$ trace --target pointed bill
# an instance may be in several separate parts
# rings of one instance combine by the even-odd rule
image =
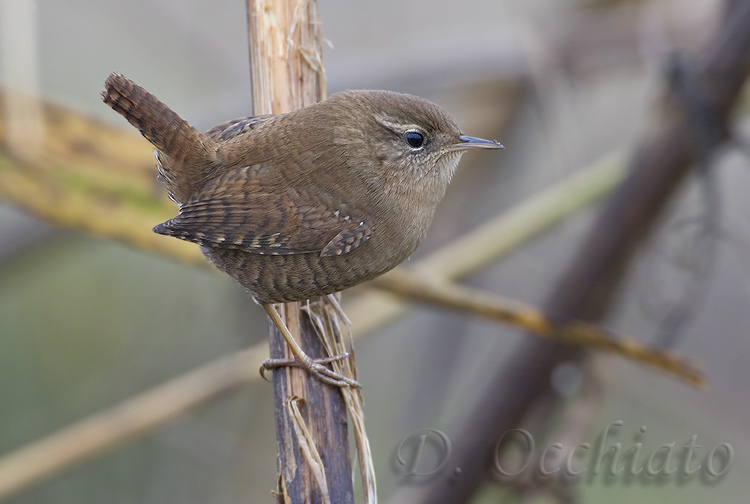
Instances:
[[[460,142],[452,145],[447,149],[450,151],[458,151],[478,148],[489,149],[504,149],[503,145],[496,141],[483,139],[469,136],[461,135],[459,138]]]

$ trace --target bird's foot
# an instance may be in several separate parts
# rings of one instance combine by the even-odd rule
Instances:
[[[261,376],[265,377],[264,370],[282,367],[299,367],[305,369],[310,375],[323,382],[334,386],[360,388],[362,387],[357,381],[334,371],[325,365],[348,357],[347,353],[320,359],[312,359],[305,353],[291,334],[275,308],[272,304],[264,304],[264,308],[275,325],[284,338],[294,357],[287,359],[268,359],[261,366]]]
[[[303,354],[306,359],[302,360],[296,358],[280,359],[269,359],[263,362],[260,369],[261,376],[266,380],[265,371],[285,367],[297,367],[305,369],[310,375],[323,382],[334,386],[359,388],[362,386],[356,381],[330,369],[326,365],[338,360],[342,360],[348,357],[348,353],[320,359],[311,359],[305,354]]]

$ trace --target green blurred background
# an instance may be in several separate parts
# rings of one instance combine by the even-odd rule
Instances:
[[[676,49],[697,47],[713,29],[722,3],[712,0],[575,1],[363,1],[320,0],[323,35],[330,43],[324,55],[329,93],[348,88],[383,88],[421,95],[451,110],[467,134],[498,139],[507,147],[498,157],[467,154],[417,258],[449,242],[614,148],[634,146],[660,94],[666,58]],[[220,275],[77,232],[55,229],[0,201],[0,455],[205,363],[267,338],[264,314],[241,289]],[[750,223],[748,152],[728,147],[712,162],[720,197],[719,242],[697,302],[674,350],[705,362],[710,388],[701,391],[616,357],[598,356],[584,380],[596,382],[590,425],[578,441],[595,444],[611,421],[625,422],[614,437],[625,449],[641,440],[645,454],[673,440],[678,448],[697,434],[701,457],[717,443],[730,443],[735,453],[729,471],[720,481],[634,478],[587,478],[573,486],[581,502],[739,502],[750,489],[750,402],[748,362],[750,355]],[[100,101],[99,94],[108,72],[120,71],[152,91],[200,130],[251,113],[246,16],[243,2],[69,0],[65,2],[0,0],[0,86],[19,86],[126,129],[125,123]],[[270,502],[276,471],[271,387],[261,382],[217,399],[131,443],[64,472],[8,500],[14,503],[127,503]],[[446,429],[484,374],[482,366],[501,366],[523,335],[502,326],[437,309],[418,307],[411,314],[358,340],[357,355],[366,401],[365,410],[383,502],[403,481],[393,462],[395,446],[408,434],[422,428]],[[697,179],[679,196],[631,273],[608,326],[649,341],[666,310],[695,272],[683,267],[677,254],[699,227],[703,203]],[[538,305],[562,271],[594,214],[591,208],[466,281],[470,284]],[[475,502],[519,499],[519,488],[488,488]],[[737,113],[734,130],[741,139],[750,133],[747,99]]]

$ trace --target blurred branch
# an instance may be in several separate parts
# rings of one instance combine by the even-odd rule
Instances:
[[[0,103],[0,197],[36,216],[63,227],[85,231],[101,237],[125,242],[147,250],[195,264],[207,264],[195,245],[154,234],[150,231],[153,225],[174,215],[174,205],[164,194],[163,188],[157,183],[152,150],[147,142],[142,138],[48,102],[42,102],[42,137],[37,139],[39,148],[32,157],[18,158],[11,153],[20,151],[7,136],[8,128],[6,111]],[[18,93],[0,89],[7,96],[5,102],[14,100]]]
[[[688,73],[683,72],[697,91],[701,110],[709,112],[710,124],[701,123],[702,115],[693,114],[694,104],[680,90],[680,83],[673,82],[658,112],[652,119],[648,135],[643,139],[631,158],[627,178],[605,204],[574,260],[548,298],[545,310],[549,318],[561,324],[573,320],[596,320],[604,316],[632,259],[675,192],[697,161],[715,150],[727,136],[730,115],[750,70],[750,0],[740,0],[729,3],[724,21],[701,52],[685,62]],[[538,400],[546,397],[552,404],[561,400],[550,391],[550,372],[563,360],[581,360],[586,353],[578,347],[527,338],[505,366],[497,370],[474,404],[462,411],[451,436],[456,447],[445,467],[462,469],[461,478],[452,478],[447,486],[443,478],[434,477],[431,485],[402,488],[392,502],[427,503],[450,503],[467,502],[479,487],[491,465],[495,442],[503,432],[516,426]],[[712,128],[712,124],[719,126],[719,131],[705,135],[706,127]]]
[[[604,350],[616,353],[652,367],[657,370],[671,374],[696,386],[702,386],[705,382],[697,362],[686,360],[670,352],[648,347],[636,340],[608,333],[592,325],[579,322],[575,322],[560,326],[554,326],[545,317],[543,313],[531,306],[507,299],[492,293],[447,282],[438,282],[433,279],[412,274],[405,269],[401,269],[372,280],[373,285],[407,298],[453,309],[477,316],[497,321],[501,321],[520,329],[530,331],[535,335],[552,339],[561,343],[577,344],[592,350]]]

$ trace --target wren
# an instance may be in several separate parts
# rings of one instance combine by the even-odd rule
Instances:
[[[179,215],[155,227],[154,232],[197,243],[208,259],[247,289],[272,317],[268,306],[273,303],[297,301],[338,292],[384,273],[405,260],[421,243],[460,159],[468,149],[502,149],[499,143],[463,135],[454,119],[443,108],[419,97],[387,91],[358,90],[336,93],[320,103],[285,114],[249,117],[224,123],[201,134],[144,88],[115,72],[106,79],[102,100],[134,125],[155,148],[159,174],[171,199],[179,206]]]

